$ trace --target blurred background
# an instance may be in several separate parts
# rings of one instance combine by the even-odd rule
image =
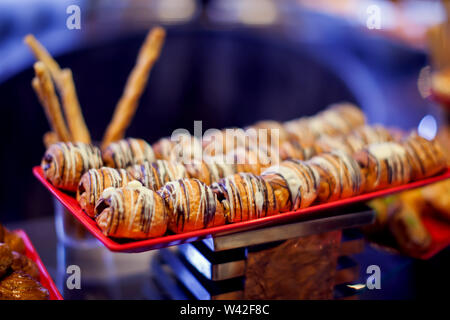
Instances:
[[[38,165],[45,150],[41,136],[50,130],[44,113],[31,87],[34,58],[23,42],[25,34],[33,33],[63,67],[71,68],[86,122],[94,140],[100,140],[111,117],[146,33],[152,26],[161,25],[167,29],[167,38],[160,58],[152,71],[147,88],[141,99],[140,106],[127,135],[143,138],[151,143],[180,127],[192,131],[194,120],[203,120],[203,130],[235,126],[242,127],[263,119],[286,120],[316,113],[332,103],[344,100],[354,102],[364,110],[370,122],[407,129],[415,128],[422,122],[434,128],[446,122],[448,117],[444,109],[430,99],[430,75],[440,64],[429,54],[441,50],[444,42],[429,35],[430,27],[447,22],[449,3],[445,1],[411,0],[180,0],[0,0],[0,82],[1,132],[0,165],[3,169],[0,187],[0,222],[27,229],[52,274],[56,274],[55,235],[52,227],[54,208],[51,196],[32,175],[32,167]],[[437,287],[448,265],[449,249],[431,262],[418,262],[411,266],[409,258],[397,255],[388,255],[369,247],[359,260],[362,267],[375,260],[383,269],[394,270],[384,291],[367,293],[366,298],[417,298],[429,294],[432,281]],[[79,6],[81,15],[80,29],[68,29],[67,20],[73,12],[67,9],[73,5]],[[98,287],[92,297],[111,298],[136,297],[125,293],[98,293]],[[58,247],[58,261],[68,259],[68,252]],[[421,277],[424,273],[435,276],[425,281]],[[64,281],[63,269],[58,271],[59,281]],[[129,272],[129,258],[122,258]],[[140,285],[143,279],[137,276],[134,283]]]

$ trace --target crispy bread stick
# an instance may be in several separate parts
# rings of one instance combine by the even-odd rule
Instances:
[[[49,72],[45,66],[44,63],[39,61],[34,64],[35,72],[39,82],[41,94],[37,96],[41,95],[43,103],[44,108],[47,112],[47,115],[53,131],[57,134],[59,140],[64,142],[71,141],[71,137],[64,121],[61,111],[59,102],[55,92],[54,88]]]
[[[110,143],[122,139],[136,111],[139,100],[146,86],[150,71],[160,55],[165,36],[165,32],[163,28],[159,27],[154,27],[148,34],[144,43],[140,49],[136,64],[133,69],[128,79],[123,93],[117,105],[111,121],[107,129],[102,142],[102,147],[106,147]]]

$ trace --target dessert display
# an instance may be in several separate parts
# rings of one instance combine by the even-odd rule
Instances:
[[[49,299],[49,291],[41,285],[39,281],[40,273],[37,264],[25,255],[25,245],[20,236],[8,230],[0,224],[0,300],[45,300]]]
[[[363,111],[353,103],[335,103],[314,116],[298,118],[284,123],[270,120],[261,121],[242,130],[219,129],[202,139],[188,134],[162,138],[152,145],[142,139],[125,137],[151,70],[161,52],[165,36],[164,29],[154,28],[148,34],[99,148],[92,143],[79,106],[70,70],[60,68],[43,47],[30,35],[26,39],[39,61],[35,65],[36,76],[32,84],[47,115],[52,131],[43,137],[47,148],[41,164],[44,177],[55,187],[74,194],[81,208],[91,217],[106,236],[127,239],[144,239],[163,236],[168,233],[181,233],[280,214],[319,204],[353,197],[360,194],[405,184],[441,173],[447,168],[444,152],[437,141],[429,141],[415,133],[409,135],[378,125],[368,125]],[[67,127],[52,83],[60,93]]]

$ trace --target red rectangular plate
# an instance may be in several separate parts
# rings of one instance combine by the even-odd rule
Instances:
[[[25,245],[26,250],[25,255],[29,258],[36,263],[40,273],[40,282],[44,287],[48,289],[50,296],[50,300],[64,300],[44,265],[42,261],[27,235],[24,230],[15,230],[14,232],[19,235],[22,239]]]
[[[320,204],[295,211],[248,221],[218,226],[180,234],[168,235],[151,239],[131,241],[122,241],[105,236],[97,226],[96,222],[87,215],[81,208],[75,198],[71,195],[56,188],[48,181],[44,178],[42,170],[39,165],[33,168],[33,173],[38,179],[87,229],[111,251],[126,252],[139,252],[162,248],[183,243],[192,242],[215,235],[233,233],[251,229],[290,222],[303,215],[331,209],[366,201],[375,198],[398,192],[423,186],[431,183],[450,178],[450,169],[440,175],[400,186],[394,187],[328,203]]]

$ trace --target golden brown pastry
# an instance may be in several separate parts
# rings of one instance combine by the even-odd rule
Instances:
[[[9,246],[5,243],[0,243],[0,278],[3,277],[11,266],[13,262],[13,255],[12,251]]]
[[[194,136],[188,135],[183,134],[178,136],[173,137],[173,145],[168,157],[167,160],[175,162],[190,163],[196,161],[201,161],[203,154],[202,144],[199,139]]]
[[[446,179],[448,180],[443,181],[427,186],[422,189],[422,194],[425,200],[432,208],[436,210],[436,213],[442,218],[450,222],[450,179]]]
[[[49,300],[49,291],[45,288],[37,281],[30,276],[21,271],[16,271],[3,278],[0,282],[0,300]]]
[[[167,205],[169,216],[169,228],[174,232],[179,233],[197,230],[209,227],[223,225],[225,222],[225,213],[222,203],[220,203],[210,187],[197,179],[180,179],[180,180],[169,182],[158,192],[163,198]]]
[[[440,145],[436,140],[430,141],[415,134],[410,135],[404,142],[404,145],[407,151],[408,159],[412,170],[411,175],[412,180],[417,180],[432,176],[442,171],[447,168],[445,155]]]
[[[117,188],[122,187],[129,183],[132,179],[125,169],[118,169],[106,167],[103,167],[99,169],[91,169],[82,176],[77,191],[77,200],[81,207],[89,216],[94,217],[95,213],[95,206],[98,199],[104,190],[110,187]]]
[[[315,144],[316,153],[330,152],[334,150],[338,150],[343,151],[351,155],[361,150],[370,144],[377,143],[388,142],[394,140],[389,130],[381,126],[377,125],[372,126],[364,125],[355,129],[349,134],[337,136],[323,136],[318,139]]]
[[[240,222],[273,215],[278,214],[277,200],[273,189],[270,184],[260,177],[251,173],[239,173],[225,178],[212,185],[214,191],[222,201],[227,212],[227,222]]]
[[[318,171],[313,167],[299,160],[290,159],[282,162],[279,166],[274,166],[269,168],[262,173],[262,178],[271,184],[274,190],[280,212],[294,211],[303,208],[308,207],[316,198],[318,194],[319,182],[320,177]]]
[[[33,278],[37,280],[39,280],[40,274],[38,267],[37,267],[36,263],[26,256],[14,251],[12,252],[13,260],[11,265],[11,269],[14,271],[22,271]]]
[[[270,120],[263,120],[265,121],[260,121],[249,127],[245,130],[254,129],[256,132],[257,140],[259,144],[267,143],[268,146],[276,146],[288,140],[290,136],[289,132],[285,128],[282,123],[276,121]]]
[[[161,236],[166,232],[168,215],[163,200],[158,194],[151,190],[142,186],[138,181],[132,181],[127,186],[120,188],[108,188],[104,190],[95,208],[96,217],[96,221],[99,227],[105,235],[118,238],[143,239]]]
[[[234,167],[234,172],[245,172],[252,173],[258,175],[266,168],[270,166],[274,161],[278,162],[278,158],[274,160],[265,150],[252,149],[254,150],[246,149],[241,147],[228,152],[224,158],[226,163],[232,163]]]
[[[185,167],[189,177],[197,179],[208,185],[210,185],[215,182],[216,182],[225,177],[231,175],[235,173],[236,167],[233,165],[228,164],[224,161],[218,161],[213,158],[209,158],[200,162],[194,162],[190,164],[186,164]]]
[[[328,202],[351,197],[360,194],[363,189],[363,180],[358,163],[346,153],[341,151],[334,151],[329,153],[324,153],[311,159],[307,163],[315,168],[320,173],[320,180],[317,200],[320,202]]]
[[[156,160],[154,152],[151,146],[145,141],[141,139],[129,138],[110,143],[107,147],[102,150],[102,155],[105,166],[115,168],[126,168],[132,165],[138,164],[142,164],[145,162],[152,162]]]
[[[83,143],[74,143],[68,142],[66,143],[57,143],[50,146],[47,150],[42,160],[41,165],[45,178],[51,182],[55,187],[69,191],[76,191],[82,175],[90,169],[96,168],[100,168],[103,164],[100,151],[98,148],[92,145]]]
[[[152,146],[155,156],[156,159],[161,160],[168,160],[171,152],[175,145],[175,143],[168,137],[164,137],[166,138],[162,138],[153,144]]]
[[[136,165],[128,168],[128,172],[133,179],[139,181],[143,186],[148,188],[154,191],[158,191],[162,187],[168,182],[173,181],[187,177],[187,173],[185,168],[182,164],[170,161],[162,160],[157,160],[151,164],[147,162],[141,165]]]
[[[288,140],[281,143],[279,149],[279,156],[281,160],[294,159],[301,160],[305,160],[309,159],[314,156],[316,152],[312,145],[308,145],[302,144],[297,138],[292,138]]]
[[[417,256],[427,251],[431,243],[431,237],[428,231],[424,226],[420,218],[420,209],[415,206],[413,202],[406,201],[399,198],[397,203],[393,204],[391,210],[392,210],[391,217],[389,221],[389,227],[397,242],[401,249],[412,256]]]
[[[5,228],[4,227],[5,234],[4,232],[4,237],[3,242],[5,242],[11,249],[12,250],[18,252],[22,254],[25,254],[25,246],[24,242],[20,236],[14,232],[10,231]]]
[[[364,179],[364,191],[366,192],[400,185],[408,183],[411,179],[411,166],[409,163],[406,148],[400,144],[393,142],[386,142],[384,143],[372,144],[357,153],[353,156],[360,166]]]

